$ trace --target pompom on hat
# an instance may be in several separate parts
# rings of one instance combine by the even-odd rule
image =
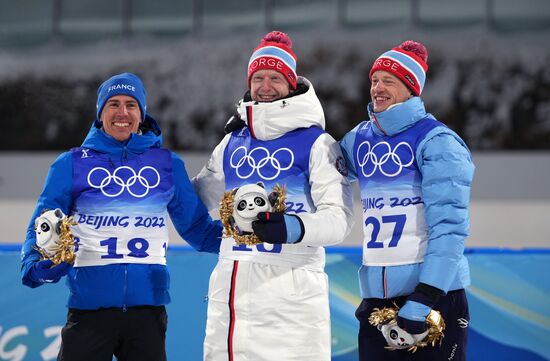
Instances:
[[[375,61],[369,73],[369,79],[371,79],[374,72],[382,70],[391,73],[400,79],[412,92],[416,96],[420,96],[424,87],[428,68],[427,61],[428,56],[426,48],[423,44],[411,40],[407,40],[398,46],[380,55]]]
[[[145,119],[146,111],[146,92],[143,83],[139,77],[131,73],[123,73],[121,74],[115,75],[108,79],[100,85],[97,91],[98,96],[96,106],[96,112],[97,120],[100,120],[101,114],[104,107],[109,98],[118,95],[126,95],[134,98],[137,102],[140,108],[142,121]]]
[[[282,74],[290,84],[291,88],[296,90],[297,75],[296,70],[297,58],[292,49],[292,42],[288,35],[279,31],[272,31],[264,36],[260,43],[254,50],[248,65],[248,86],[250,89],[251,78],[254,72],[264,69],[269,69],[274,70]]]

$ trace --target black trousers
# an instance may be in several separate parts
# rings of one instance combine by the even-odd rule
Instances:
[[[124,310],[120,308],[111,308],[95,310],[85,310],[69,309],[66,323],[61,332],[62,342],[57,361],[111,361],[114,354],[118,361],[166,361],[165,340],[167,325],[167,314],[164,306],[140,306],[138,307],[130,307]]]
[[[369,324],[368,319],[374,308],[393,307],[394,302],[401,308],[404,304],[407,297],[400,297],[389,299],[363,299],[356,312],[356,316],[360,323],[360,328],[358,340],[360,361],[437,361],[441,360],[466,361],[467,341],[468,337],[469,311],[465,291],[463,289],[449,292],[439,300],[434,309],[440,311],[446,324],[443,341],[441,346],[419,348],[414,354],[405,350],[397,350],[391,351],[384,348],[387,344],[381,333],[376,327]]]

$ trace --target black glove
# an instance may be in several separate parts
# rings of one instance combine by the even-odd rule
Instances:
[[[397,323],[399,327],[411,334],[418,334],[423,333],[426,329],[426,318],[435,304],[444,293],[442,290],[424,283],[419,283],[412,294],[407,297],[407,301],[399,311],[397,318]]]
[[[56,283],[64,276],[70,271],[71,265],[65,262],[62,262],[54,267],[52,260],[42,260],[34,263],[29,271],[29,277],[33,282],[42,283]]]
[[[234,131],[239,130],[246,126],[246,123],[241,119],[239,114],[237,113],[236,113],[231,116],[227,122],[224,127],[224,134],[228,134]]]
[[[304,226],[299,216],[282,213],[264,212],[260,212],[257,216],[258,220],[252,223],[252,227],[256,235],[262,242],[274,244],[297,243],[301,241],[304,235]]]

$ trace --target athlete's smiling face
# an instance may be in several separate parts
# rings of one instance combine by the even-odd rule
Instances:
[[[124,95],[117,95],[108,99],[101,113],[101,119],[104,131],[119,141],[124,141],[128,139],[132,133],[137,133],[141,118],[141,111],[137,101],[132,97]]]
[[[250,91],[252,99],[259,102],[271,102],[287,96],[290,92],[290,85],[284,76],[280,73],[274,70],[268,69],[263,69],[255,72],[251,78]]]
[[[372,74],[370,93],[374,109],[374,112],[381,112],[387,110],[390,105],[401,103],[409,99],[412,95],[410,91],[400,79],[388,72],[379,70]]]

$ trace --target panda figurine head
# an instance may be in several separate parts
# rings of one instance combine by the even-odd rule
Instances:
[[[387,348],[391,350],[404,349],[412,347],[420,341],[422,341],[428,334],[428,330],[420,334],[411,334],[404,330],[398,326],[396,320],[391,321],[391,322],[384,324],[378,326],[379,331],[380,330],[387,342],[388,346]]]
[[[61,227],[62,221],[65,216],[59,208],[54,210],[48,210],[43,212],[35,221],[36,245],[38,247],[48,255],[53,256],[55,252],[55,247],[59,240],[59,236],[61,231]]]
[[[234,198],[234,205],[232,217],[239,233],[253,233],[252,224],[253,221],[257,220],[257,214],[260,212],[271,212],[273,209],[270,199],[264,187],[263,183],[260,182],[256,184],[247,184],[237,189]]]

